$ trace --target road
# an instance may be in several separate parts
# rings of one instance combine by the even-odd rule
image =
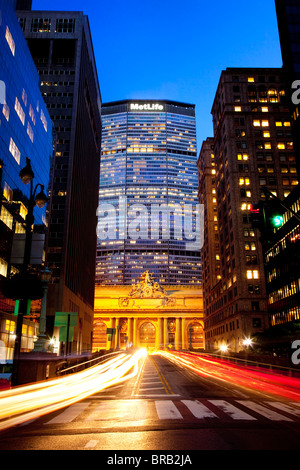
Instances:
[[[138,374],[125,382],[98,392],[66,407],[22,423],[0,432],[0,450],[78,450],[127,451],[175,452],[188,457],[188,451],[213,450],[300,450],[300,398],[299,389],[279,387],[284,396],[270,392],[268,372],[263,386],[259,389],[254,380],[247,379],[250,386],[208,373],[200,375],[187,367],[170,361],[162,355],[155,354],[142,357]],[[110,452],[107,458],[117,458],[115,452]],[[292,395],[284,393],[288,388]],[[208,364],[207,372],[213,367]]]

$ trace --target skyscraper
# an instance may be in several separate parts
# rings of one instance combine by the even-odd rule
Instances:
[[[300,49],[299,45],[300,25],[300,5],[298,0],[275,0],[279,33],[283,65],[284,78],[286,82],[286,87],[289,98],[289,105],[291,110],[293,135],[298,172],[300,172],[300,140],[299,136],[300,132],[300,94],[299,90],[300,86]]]
[[[70,312],[77,313],[77,326],[74,331],[72,351],[78,352],[91,349],[93,319],[96,243],[96,214],[98,202],[101,134],[101,98],[88,18],[82,12],[28,11],[18,11],[19,20],[40,76],[41,90],[56,131],[56,147],[53,171],[53,185],[51,193],[51,208],[47,257],[48,266],[52,272],[52,283],[49,287],[48,304],[48,322],[49,334],[53,333],[56,312]],[[61,328],[60,339],[65,342]]]
[[[13,259],[11,255],[16,238],[25,239],[26,217],[29,211],[30,191],[30,184],[24,185],[19,177],[20,170],[24,168],[29,157],[34,174],[33,189],[37,188],[36,195],[41,191],[40,185],[44,186],[45,194],[49,188],[49,178],[53,155],[53,144],[52,123],[47,109],[40,92],[39,79],[34,63],[18,22],[12,2],[0,0],[0,71],[0,86],[1,90],[0,103],[0,172],[1,182],[0,242],[0,332],[1,360],[11,360],[13,356],[17,318],[14,314],[15,302],[3,296],[3,282],[10,276],[19,272],[22,267],[23,261],[22,256]],[[21,346],[21,350],[25,352],[33,349],[33,343],[37,330],[38,323],[29,320],[29,316],[24,318]],[[46,206],[42,209],[34,207],[34,231],[42,232],[42,239],[46,230],[47,218]],[[31,263],[36,269],[43,260],[41,256],[40,260],[31,258]]]
[[[194,234],[196,225],[197,184],[198,186],[195,111],[194,105],[170,101],[138,100],[125,100],[117,102],[103,104],[102,109],[103,126],[98,221],[98,242],[96,272],[96,284],[126,285],[138,282],[142,273],[148,269],[160,284],[201,284],[200,249]]]
[[[266,198],[263,188],[267,188],[280,199],[286,197],[298,183],[298,179],[291,128],[291,120],[284,76],[281,69],[229,68],[222,72],[212,109],[214,131],[212,163],[208,166],[204,161],[207,156],[207,147],[203,145],[199,161],[200,181],[206,177],[204,171],[210,170],[209,179],[214,175],[214,194],[209,191],[202,191],[202,200],[207,214],[214,214],[215,220],[205,218],[206,224],[216,224],[216,231],[205,228],[203,257],[206,262],[203,271],[203,289],[205,293],[204,317],[205,325],[205,344],[208,349],[217,349],[224,343],[234,351],[238,351],[243,348],[243,340],[268,328],[267,298],[262,248],[259,231],[251,226],[251,204]],[[210,258],[218,262],[220,269],[219,278],[213,265],[209,263]]]

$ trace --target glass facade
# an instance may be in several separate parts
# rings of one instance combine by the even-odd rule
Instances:
[[[25,186],[21,181],[19,175],[20,170],[26,165],[26,158],[30,157],[31,165],[35,175],[34,183],[44,184],[46,193],[49,186],[49,179],[53,148],[52,123],[40,92],[39,85],[39,78],[21,29],[18,23],[15,12],[8,2],[0,0],[0,79],[3,85],[5,98],[0,105],[0,150],[3,167],[1,184],[4,195],[4,208],[10,213],[13,201],[23,202],[20,212],[21,215],[26,213],[26,201],[30,194],[30,185]],[[46,215],[46,208],[42,209],[34,208],[35,224],[44,224]]]
[[[31,164],[35,177],[33,181],[33,188],[38,184],[44,185],[45,194],[49,190],[50,170],[53,151],[53,144],[52,123],[39,88],[39,78],[25,39],[19,24],[11,1],[0,0],[0,174],[1,182],[0,241],[0,278],[8,276],[17,272],[19,265],[11,265],[11,252],[14,234],[20,234],[25,233],[25,221],[30,193],[30,185],[24,185],[19,176],[19,171],[26,166],[26,158],[30,158]],[[11,360],[13,356],[16,322],[17,318],[14,314],[14,301],[7,299],[0,291],[0,351],[2,360]],[[24,321],[22,334],[21,351],[31,351],[33,347],[33,341],[37,332],[38,324],[31,321],[29,316]],[[44,226],[47,222],[47,208],[40,209],[36,207],[34,211],[35,225]],[[39,312],[39,306],[32,302],[31,307],[31,315],[36,307]],[[39,186],[36,192],[40,192]]]
[[[181,103],[161,101],[124,101],[102,105],[103,129],[100,174],[98,240],[96,275],[96,284],[130,284],[138,282],[143,271],[149,270],[160,284],[201,284],[200,250],[196,244],[186,242],[193,239],[192,232],[195,228],[198,183],[195,115],[194,106]],[[190,221],[191,231],[188,238],[186,233]]]

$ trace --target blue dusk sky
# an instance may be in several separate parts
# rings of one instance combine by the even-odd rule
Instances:
[[[103,102],[127,99],[166,99],[196,104],[197,132],[197,144],[199,153],[203,141],[208,137],[213,136],[211,110],[221,71],[229,67],[282,67],[282,61],[274,0],[228,1],[180,0],[33,0],[33,10],[52,10],[83,11],[89,18],[101,93]]]

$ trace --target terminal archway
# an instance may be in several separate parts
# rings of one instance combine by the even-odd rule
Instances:
[[[191,342],[193,350],[194,349],[199,349],[204,348],[204,337],[203,328],[201,324],[197,322],[192,322],[189,326],[189,341]]]
[[[152,322],[145,322],[140,326],[139,333],[139,342],[141,347],[144,347],[155,348],[156,342],[156,329]]]

